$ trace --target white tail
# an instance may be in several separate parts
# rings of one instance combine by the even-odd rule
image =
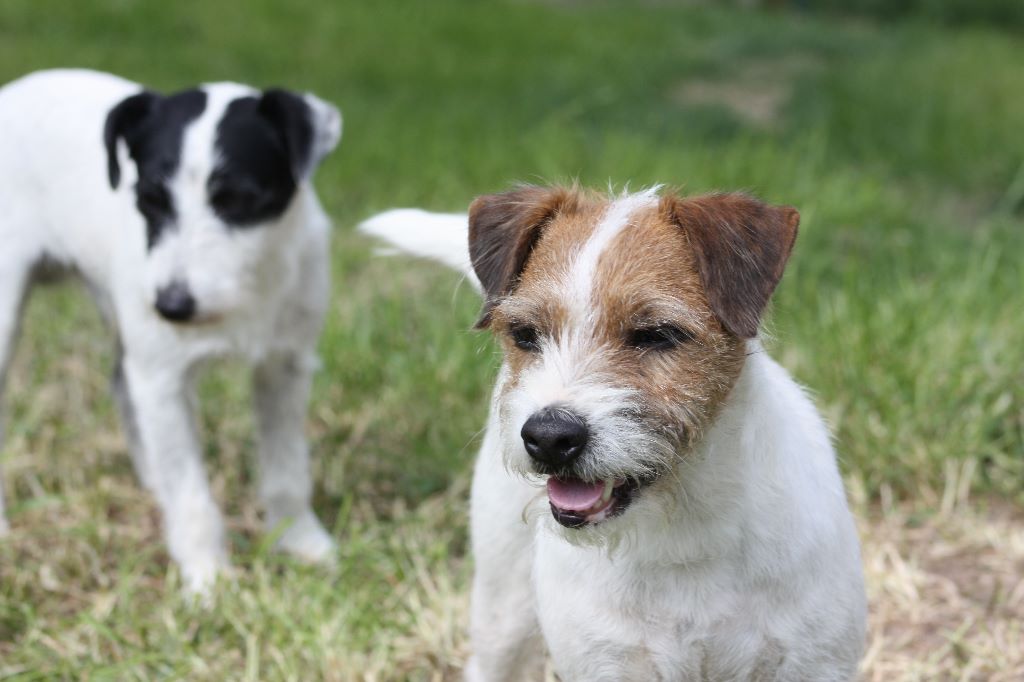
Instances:
[[[358,226],[359,231],[379,239],[390,245],[391,249],[383,249],[382,253],[389,255],[401,252],[438,261],[464,274],[477,291],[482,290],[472,267],[468,249],[468,217],[464,214],[451,214],[433,213],[419,209],[393,209],[371,217]]]

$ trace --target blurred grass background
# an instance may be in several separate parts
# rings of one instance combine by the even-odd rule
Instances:
[[[230,364],[203,382],[210,476],[229,516],[239,571],[212,613],[195,612],[177,601],[154,509],[135,483],[106,388],[113,343],[82,290],[63,286],[34,296],[6,396],[6,435],[1,460],[14,535],[0,545],[0,678],[29,679],[428,679],[455,674],[464,651],[465,489],[497,357],[487,337],[470,331],[478,301],[454,276],[425,263],[371,257],[372,246],[352,232],[358,220],[395,205],[460,211],[472,197],[520,181],[569,181],[598,186],[681,185],[686,192],[742,188],[802,211],[801,235],[768,324],[772,351],[813,393],[835,430],[843,468],[855,499],[867,503],[910,500],[924,515],[956,498],[1024,505],[1024,100],[1024,12],[1019,2],[954,0],[761,2],[407,1],[349,2],[252,0],[248,3],[6,0],[0,6],[0,83],[41,67],[78,66],[109,70],[166,91],[220,79],[309,90],[340,104],[346,121],[341,145],[316,176],[321,198],[335,220],[333,302],[321,346],[324,363],[309,416],[318,474],[317,507],[342,543],[341,567],[329,577],[268,553],[253,503],[247,376]]]

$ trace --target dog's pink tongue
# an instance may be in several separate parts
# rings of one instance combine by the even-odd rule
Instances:
[[[591,508],[600,501],[604,490],[603,482],[588,483],[576,478],[563,479],[552,476],[547,479],[547,490],[550,502],[560,509],[567,511],[581,511]]]

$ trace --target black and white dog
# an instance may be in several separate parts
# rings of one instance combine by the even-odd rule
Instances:
[[[311,483],[303,421],[329,289],[328,220],[309,181],[314,169],[339,141],[342,121],[338,109],[311,95],[220,82],[164,96],[112,75],[82,70],[58,70],[33,73],[0,89],[0,348],[0,380],[10,359],[23,301],[41,269],[63,268],[81,274],[117,335],[119,352],[113,385],[138,474],[162,507],[169,552],[180,567],[187,590],[203,593],[228,561],[222,518],[207,484],[193,410],[192,377],[203,359],[230,354],[241,356],[254,366],[254,402],[259,424],[260,493],[269,527],[285,524],[279,547],[309,560],[330,561],[335,545],[310,507]],[[0,533],[8,530],[0,497]]]

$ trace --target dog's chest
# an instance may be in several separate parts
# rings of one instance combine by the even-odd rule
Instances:
[[[595,560],[603,553],[564,544],[545,556],[546,546],[540,546],[534,573],[539,619],[547,646],[562,680],[717,680],[758,678],[773,680],[785,657],[783,645],[765,633],[757,605],[749,603],[734,589],[727,572],[639,569],[627,560],[612,562]]]

